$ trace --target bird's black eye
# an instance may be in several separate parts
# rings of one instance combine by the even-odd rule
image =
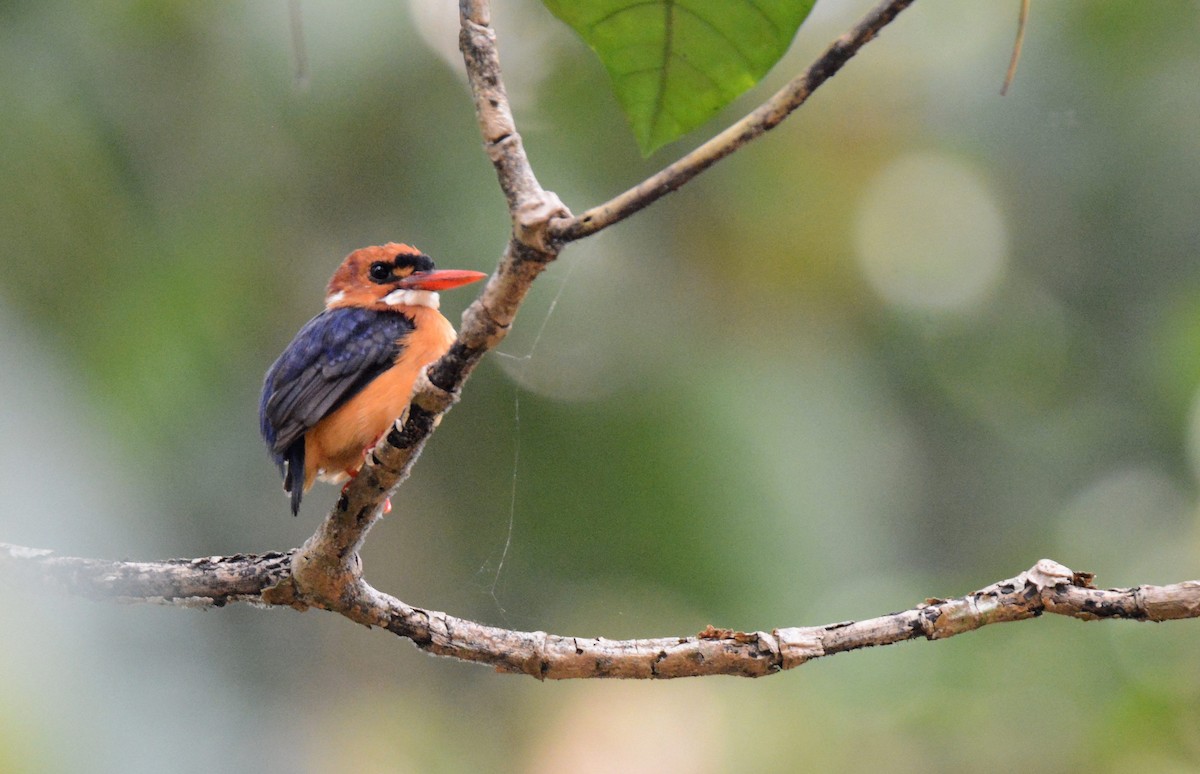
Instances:
[[[369,276],[371,280],[380,283],[386,282],[392,277],[393,265],[385,262],[373,262],[369,268]]]

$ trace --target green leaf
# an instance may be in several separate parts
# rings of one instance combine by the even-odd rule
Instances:
[[[646,155],[704,122],[735,98],[756,84],[787,50],[801,22],[806,18],[815,0],[543,0],[551,12],[578,32],[598,55],[612,79],[617,96],[631,124],[642,152]]]

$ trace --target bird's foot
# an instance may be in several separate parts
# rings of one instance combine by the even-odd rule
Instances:
[[[355,479],[359,475],[360,469],[347,469],[343,472],[350,478],[343,486],[340,493],[344,495]],[[390,497],[384,499],[383,508],[383,514],[387,514],[391,512],[392,508]]]

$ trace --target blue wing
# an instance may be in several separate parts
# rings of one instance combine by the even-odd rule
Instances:
[[[292,511],[297,512],[303,488],[304,434],[327,415],[342,405],[393,364],[402,346],[401,342],[414,328],[413,322],[401,313],[355,308],[338,308],[324,311],[306,323],[266,374],[260,404],[260,430],[272,457],[284,478],[284,487],[292,496]]]

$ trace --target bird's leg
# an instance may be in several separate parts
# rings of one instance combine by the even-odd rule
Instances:
[[[380,435],[380,436],[372,446],[365,448],[363,452],[364,456],[364,461],[371,454],[372,450],[386,434],[386,432]],[[384,499],[383,508],[383,514],[389,514],[393,508],[389,497]],[[351,474],[352,478],[357,476],[359,470],[357,469]]]

